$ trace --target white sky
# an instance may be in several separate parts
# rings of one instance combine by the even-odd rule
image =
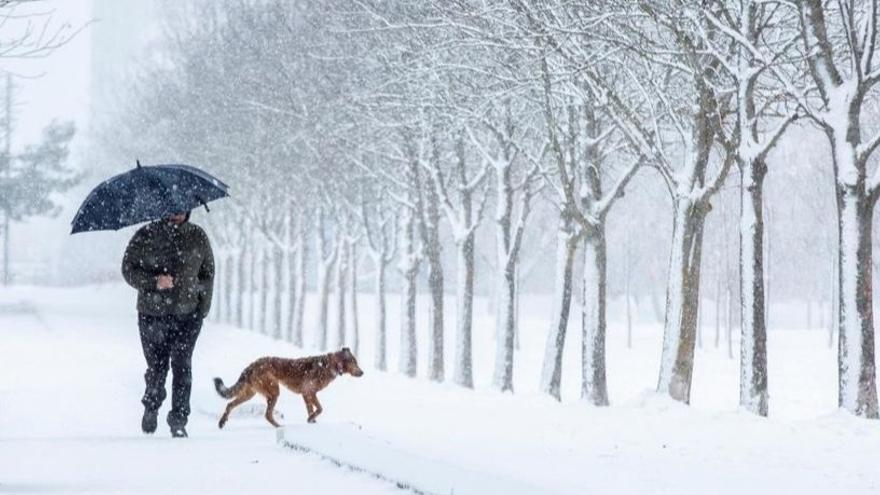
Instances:
[[[90,36],[90,27],[86,26],[74,39],[45,58],[24,60],[0,60],[3,69],[24,76],[40,76],[35,79],[16,78],[15,83],[18,87],[15,142],[17,146],[37,140],[43,127],[53,119],[74,120],[80,129],[85,127],[89,104]],[[52,0],[39,3],[39,11],[54,11],[52,25],[59,26],[66,22],[70,24],[72,29],[78,29],[88,24],[91,18],[91,0]]]
[[[74,121],[77,127],[71,158],[73,165],[80,166],[87,137],[88,121],[90,114],[90,99],[92,56],[95,52],[116,53],[115,57],[102,57],[112,59],[114,65],[107,73],[124,72],[125,57],[119,58],[119,49],[126,50],[138,36],[135,32],[140,22],[148,22],[138,18],[154,0],[94,0],[95,4],[104,1],[104,10],[93,7],[93,0],[45,0],[29,8],[53,12],[53,26],[69,24],[72,30],[83,28],[71,41],[45,58],[24,60],[0,59],[1,69],[23,76],[16,79],[17,90],[16,97],[17,103],[13,144],[16,148],[39,140],[42,129],[54,119]],[[20,272],[36,266],[55,274],[60,266],[70,262],[71,254],[97,248],[108,241],[94,237],[81,239],[69,236],[69,225],[76,208],[93,184],[83,184],[61,198],[65,208],[57,218],[41,218],[14,225],[12,229],[12,267]],[[95,30],[100,30],[103,39],[111,38],[112,46],[102,47],[93,46]],[[20,275],[20,281],[26,282],[33,279],[30,275]],[[8,37],[10,33],[4,32],[0,37]],[[114,37],[126,37],[115,42]],[[99,11],[104,18],[96,18]]]

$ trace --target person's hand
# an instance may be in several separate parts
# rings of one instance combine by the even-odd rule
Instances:
[[[157,281],[157,288],[160,290],[170,289],[174,287],[174,280],[173,276],[169,275],[159,275]]]

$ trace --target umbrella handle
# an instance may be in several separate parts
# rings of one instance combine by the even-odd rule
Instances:
[[[202,197],[198,196],[197,197],[197,198],[202,204],[205,208],[208,213],[210,213],[210,210],[207,204],[207,203]]]

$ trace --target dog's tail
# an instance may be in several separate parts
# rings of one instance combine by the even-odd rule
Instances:
[[[229,399],[235,397],[241,389],[243,385],[242,380],[238,380],[232,387],[227,388],[224,384],[222,379],[218,377],[215,377],[214,380],[215,389],[220,396],[225,399]]]

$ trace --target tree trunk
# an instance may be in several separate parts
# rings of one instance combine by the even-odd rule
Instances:
[[[584,245],[582,328],[582,382],[581,397],[596,406],[608,406],[606,375],[605,343],[606,337],[606,251],[604,225],[600,224],[587,234]]]
[[[840,321],[838,316],[839,314],[838,307],[837,280],[838,264],[836,258],[831,265],[833,265],[830,271],[832,279],[830,285],[830,318],[828,324],[828,339],[827,341],[829,349],[833,348],[835,335],[839,330],[838,326]]]
[[[329,303],[331,288],[331,276],[335,262],[326,260],[321,262],[318,275],[319,310],[317,346],[321,350],[328,350],[328,325]]]
[[[675,199],[675,216],[667,288],[666,317],[664,327],[664,339],[660,372],[657,390],[680,402],[689,403],[693,369],[696,332],[696,323],[699,301],[700,264],[703,230],[708,204],[694,202],[688,198],[680,197]]]
[[[767,166],[761,161],[742,161],[740,165],[741,174],[740,261],[739,265],[741,290],[740,313],[741,321],[740,378],[740,406],[752,413],[765,417],[768,413],[768,378],[764,290],[763,241],[764,230],[763,219],[763,182]]]
[[[507,155],[504,164],[496,164],[495,170],[496,184],[496,261],[497,265],[495,330],[496,340],[495,367],[493,378],[493,386],[499,390],[514,392],[514,366],[515,352],[518,347],[518,310],[519,272],[518,268],[519,254],[526,220],[530,210],[531,193],[528,182],[524,183],[517,198],[517,189],[512,184],[511,159]],[[517,218],[513,218],[515,197],[519,206],[519,214]]]
[[[444,279],[439,250],[435,252],[429,249],[428,254],[428,282],[431,299],[430,313],[429,317],[430,325],[430,335],[428,344],[429,368],[428,373],[431,381],[442,382],[445,376],[445,369],[444,362],[445,358],[444,343]]]
[[[282,303],[284,280],[283,259],[285,255],[282,249],[275,245],[271,251],[273,254],[272,260],[274,265],[273,288],[273,298],[271,311],[272,321],[271,319],[272,335],[277,340],[281,340],[283,336],[282,315],[283,314]]]
[[[358,309],[357,303],[358,299],[358,279],[357,281],[358,268],[357,245],[351,242],[349,257],[349,279],[350,283],[349,300],[348,304],[351,317],[350,333],[351,337],[349,340],[350,346],[355,355],[359,355],[359,332]]]
[[[223,279],[223,291],[217,296],[223,298],[223,313],[221,321],[225,324],[232,324],[234,315],[232,303],[234,292],[234,253],[230,250],[224,250],[223,257],[224,266],[224,271],[222,275]],[[222,276],[216,270],[215,265],[215,282],[217,277]]]
[[[291,236],[296,234],[296,228],[293,214],[288,217],[288,227],[287,248],[284,252],[284,263],[286,276],[285,281],[285,297],[287,301],[285,328],[285,339],[289,342],[294,343],[294,325],[296,309],[296,284],[297,276],[294,261],[296,254],[297,244]]]
[[[226,271],[224,255],[221,251],[215,258],[215,279],[217,282],[217,286],[215,292],[217,295],[217,301],[213,304],[209,315],[210,319],[216,322],[222,322],[225,311],[224,304],[225,300],[223,295],[226,288],[225,277]]]
[[[726,310],[726,330],[727,354],[729,359],[733,359],[733,346],[732,342],[734,313],[733,304],[733,297],[732,288],[728,285],[726,292],[725,308]]]
[[[11,228],[10,215],[8,211],[4,211],[2,233],[3,231],[3,285],[8,287],[11,283],[11,260],[10,262]],[[7,135],[7,143],[9,139]]]
[[[866,196],[862,188],[838,185],[837,195],[839,227],[838,285],[839,331],[838,338],[839,406],[856,415],[869,418],[878,418],[878,403],[875,376],[874,334],[872,304],[872,234],[873,199]]]
[[[301,347],[304,345],[303,330],[304,325],[303,321],[306,298],[306,270],[308,251],[308,239],[305,233],[305,229],[302,229],[298,248],[295,257],[295,266],[294,271],[296,275],[295,286],[295,299],[293,303],[295,310],[293,324],[293,336],[292,341],[295,346]]]
[[[329,332],[328,325],[329,301],[332,282],[331,278],[334,266],[338,258],[339,242],[333,248],[329,247],[326,237],[324,213],[319,207],[316,217],[316,225],[318,249],[318,276],[317,287],[319,299],[319,308],[317,344],[320,350],[328,350],[328,336]]]
[[[458,243],[457,262],[457,308],[458,316],[457,327],[454,383],[465,387],[473,388],[472,328],[473,314],[474,260],[474,236],[473,232]]]
[[[289,249],[285,251],[285,271],[286,275],[285,282],[285,298],[287,302],[285,322],[285,340],[291,343],[294,343],[294,324],[296,309],[296,284],[297,276],[294,266],[294,259],[295,253]]]
[[[245,316],[244,318],[245,301],[247,293],[247,271],[248,249],[243,243],[238,252],[236,289],[235,324],[240,328],[245,328]]]
[[[403,221],[402,230],[403,259],[401,261],[403,280],[403,289],[401,311],[402,310],[398,367],[400,372],[410,377],[415,377],[417,373],[416,315],[417,278],[419,262],[415,244],[415,213],[408,210]]]
[[[715,333],[714,346],[717,350],[720,346],[721,324],[721,315],[723,306],[722,301],[722,276],[719,268],[716,279],[715,298]]]
[[[439,230],[440,223],[439,196],[434,185],[430,179],[425,182],[424,203],[424,215],[418,226],[428,264],[428,286],[430,294],[428,352],[428,376],[431,381],[442,382],[445,378],[444,319],[444,277],[442,265],[442,247]],[[435,156],[433,166],[439,167]]]
[[[703,347],[703,305],[701,299],[698,303],[697,329],[697,347],[702,350]]]
[[[515,293],[514,300],[514,330],[515,350],[519,351],[521,343],[520,324],[521,307],[520,303],[521,299],[521,293],[520,289],[522,285],[522,277],[520,267],[515,267],[515,282],[514,289]]]
[[[515,262],[511,259],[499,267],[499,273],[496,292],[498,296],[496,316],[496,343],[495,366],[493,378],[493,386],[503,392],[514,390],[513,379],[514,364],[515,330],[516,325],[515,316],[516,278]]]
[[[233,252],[228,252],[223,256],[224,262],[224,274],[223,278],[224,282],[223,293],[224,302],[223,322],[227,324],[232,324],[234,316],[233,309],[234,280],[235,270],[235,256]]]
[[[763,309],[764,313],[765,327],[770,324],[770,296],[772,273],[771,275],[772,249],[772,240],[770,227],[772,224],[772,211],[768,206],[767,217],[768,221],[766,239],[766,253],[763,261],[766,266],[766,277],[764,277],[765,290],[764,297],[764,304]],[[762,223],[762,231],[764,230],[763,221]]]
[[[387,371],[387,340],[386,317],[386,265],[381,253],[375,259],[376,276],[375,281],[376,287],[375,291],[377,300],[376,323],[376,348],[374,352],[375,368],[381,371]]]
[[[347,340],[347,331],[346,327],[347,319],[347,311],[346,307],[347,303],[348,283],[347,277],[349,268],[348,265],[350,261],[350,244],[348,240],[342,240],[340,250],[336,271],[337,312],[336,317],[337,322],[336,329],[336,349],[346,346]]]
[[[631,294],[632,290],[631,286],[632,272],[632,250],[631,231],[632,229],[629,215],[627,216],[625,226],[624,257],[624,288],[626,309],[627,349],[632,349],[633,345],[632,336],[633,329],[632,326],[633,320],[632,315]]]
[[[249,326],[252,331],[257,330],[257,306],[255,302],[255,298],[257,294],[257,265],[259,253],[256,236],[252,228],[249,237],[250,245],[249,254],[250,254],[248,262],[249,266],[248,277],[248,293],[247,297],[248,303],[248,316]]]
[[[627,336],[627,348],[632,350],[633,344],[632,337],[633,339],[633,323],[631,303],[631,261],[630,257],[629,246],[627,246],[626,264],[625,271],[625,282],[626,314]]]
[[[400,347],[399,368],[400,372],[410,377],[415,377],[417,373],[417,362],[416,329],[415,331],[416,321],[417,269],[410,269],[404,275],[404,304],[402,305],[403,315],[401,321],[402,325],[400,339]]]
[[[540,391],[561,400],[561,378],[564,346],[570,311],[572,290],[572,275],[575,255],[579,239],[570,220],[562,220],[562,226],[558,233],[555,276],[554,304],[553,321],[548,334],[542,371]]]
[[[266,241],[261,243],[261,267],[260,290],[260,303],[258,307],[259,315],[259,324],[260,332],[264,334],[269,334],[268,309],[269,304],[270,270],[272,259],[272,250]]]

